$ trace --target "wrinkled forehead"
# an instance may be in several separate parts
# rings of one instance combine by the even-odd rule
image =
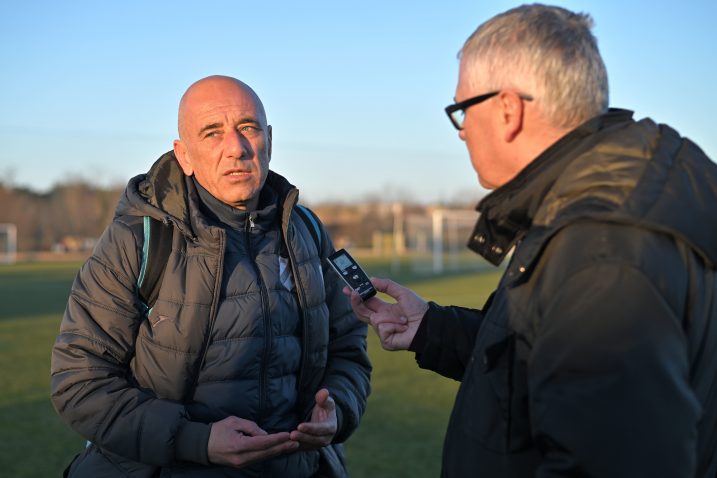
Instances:
[[[198,121],[200,122],[211,116],[239,116],[247,118],[251,118],[264,125],[266,124],[266,117],[262,103],[256,94],[251,88],[237,80],[221,78],[217,79],[208,79],[196,83],[189,88],[180,101],[179,110],[179,122],[180,136],[183,129]]]

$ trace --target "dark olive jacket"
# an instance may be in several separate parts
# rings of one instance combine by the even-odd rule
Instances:
[[[479,205],[481,215],[469,246],[497,265],[515,245],[514,252],[496,291],[481,311],[432,304],[412,345],[420,366],[462,381],[447,431],[444,449],[443,477],[714,477],[717,473],[717,181],[717,168],[695,144],[649,119],[633,122],[630,111],[612,110],[578,128],[552,146],[511,181],[485,198]]]
[[[366,353],[366,327],[355,318],[337,277],[323,260],[334,250],[330,238],[321,227],[320,251],[310,229],[294,209],[299,191],[278,175],[270,171],[262,195],[270,189],[275,200],[248,217],[244,230],[231,230],[210,221],[202,209],[197,189],[191,178],[184,176],[171,151],[158,160],[148,174],[132,178],[118,207],[116,217],[101,238],[93,254],[77,275],[52,356],[52,401],[59,414],[74,429],[93,444],[73,465],[75,476],[305,476],[316,471],[318,452],[296,452],[237,471],[208,464],[207,445],[211,423],[232,415],[254,421],[269,432],[290,431],[307,418],[314,404],[314,394],[323,386],[329,390],[337,405],[338,430],[334,443],[341,443],[355,430],[364,411],[369,388],[370,365]],[[148,312],[138,296],[138,283],[144,273],[143,228],[146,215],[173,226],[172,247],[156,303]],[[293,274],[293,291],[282,285],[278,257],[285,257]],[[340,470],[343,466],[338,446],[321,453]]]

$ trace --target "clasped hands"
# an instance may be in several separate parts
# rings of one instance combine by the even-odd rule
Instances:
[[[302,449],[303,450],[317,449],[329,445],[337,431],[336,405],[328,390],[323,388],[315,394],[316,403],[309,420],[298,425],[295,431],[269,434],[252,421],[232,416],[212,424],[208,445],[208,458],[211,463],[237,467],[241,467],[282,454]]]

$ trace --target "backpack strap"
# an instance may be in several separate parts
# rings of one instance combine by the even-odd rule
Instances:
[[[317,247],[320,256],[322,248],[321,238],[322,236],[318,218],[316,216],[310,209],[300,204],[296,204],[295,209],[306,225]]]
[[[139,277],[137,283],[139,296],[148,309],[152,308],[156,301],[172,245],[172,225],[164,223],[148,216],[144,216],[144,240],[142,252],[142,259]]]

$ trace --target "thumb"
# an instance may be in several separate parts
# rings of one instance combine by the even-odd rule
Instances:
[[[376,290],[396,299],[400,298],[408,289],[400,284],[390,279],[373,277],[370,279]]]
[[[330,395],[328,389],[322,387],[315,395],[316,404],[323,408],[332,408],[334,402]]]

